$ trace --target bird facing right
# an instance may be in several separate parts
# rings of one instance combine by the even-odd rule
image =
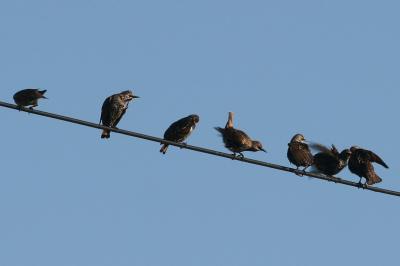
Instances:
[[[304,167],[303,170],[304,171],[310,166],[313,164],[313,155],[312,155],[308,146],[305,142],[305,137],[301,134],[295,134],[288,145],[287,155],[288,159],[292,164],[296,165],[297,169],[301,166]]]
[[[183,142],[191,133],[195,128],[197,123],[199,122],[199,116],[194,114],[183,118],[171,124],[165,132],[164,135],[164,139],[167,140],[177,142]],[[165,154],[167,150],[169,145],[167,144],[163,144],[162,148],[160,150],[161,153]]]
[[[38,106],[38,100],[42,98],[47,99],[44,95],[47,90],[31,89],[24,89],[14,94],[13,98],[15,103],[20,107],[25,106],[23,107],[30,106],[29,108],[32,109],[37,106]]]
[[[129,102],[135,98],[139,98],[139,96],[136,96],[129,90],[116,94],[112,95],[106,98],[102,106],[100,122],[105,126],[115,128],[125,113],[128,107]],[[105,129],[104,129],[102,133],[101,138],[110,138],[110,131]]]
[[[356,146],[350,147],[351,155],[348,164],[349,170],[360,177],[359,184],[361,184],[362,177],[366,178],[366,183],[363,185],[372,185],[381,182],[382,180],[375,172],[374,168],[372,164],[374,162],[379,164],[386,168],[389,168],[383,160],[377,155],[373,152],[369,150],[363,149]]]
[[[244,132],[233,127],[233,113],[230,111],[228,121],[226,124],[225,128],[215,127],[216,130],[221,133],[225,147],[234,153],[235,158],[237,152],[241,156],[239,157],[244,158],[243,151],[254,151],[252,152],[262,151],[266,152],[262,145],[260,141],[253,140]]]

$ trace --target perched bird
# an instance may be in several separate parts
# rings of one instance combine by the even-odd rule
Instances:
[[[20,107],[25,106],[23,107],[30,106],[29,108],[32,109],[37,106],[38,106],[38,100],[41,98],[47,99],[44,95],[47,90],[31,89],[24,89],[14,94],[13,98],[16,104]]]
[[[381,165],[386,168],[389,168],[383,160],[377,155],[371,151],[360,148],[356,146],[350,147],[351,155],[348,164],[349,170],[360,177],[359,183],[361,184],[362,177],[366,178],[366,183],[364,184],[371,185],[381,182],[382,180],[375,172],[372,163],[373,162],[377,163]]]
[[[310,166],[313,164],[313,155],[312,155],[308,146],[305,142],[304,144],[305,139],[303,135],[299,134],[295,134],[288,145],[288,147],[287,156],[290,162],[291,163],[295,165],[296,165],[297,170],[300,166],[304,166],[303,171],[304,171]]]
[[[319,144],[312,144],[311,147],[320,151],[314,155],[314,165],[318,171],[326,175],[334,176],[347,166],[348,160],[352,152],[348,149],[344,149],[340,154],[334,145],[332,145],[331,149]]]
[[[171,124],[165,132],[164,135],[164,139],[167,140],[177,142],[183,142],[191,133],[195,128],[197,123],[199,122],[199,117],[198,115],[192,114],[177,121]],[[161,149],[160,150],[161,153],[165,154],[167,150],[169,145],[168,144],[164,144],[160,143],[163,145]]]
[[[234,113],[230,112],[228,121],[225,128],[215,127],[216,130],[221,133],[225,147],[233,152],[235,157],[237,152],[241,156],[239,157],[244,158],[243,151],[251,151],[255,152],[258,151],[262,151],[267,152],[263,148],[261,142],[253,140],[244,132],[233,127],[233,114]]]
[[[129,102],[135,98],[139,98],[139,96],[133,95],[132,91],[128,90],[117,94],[112,95],[106,98],[102,106],[100,122],[105,126],[115,128],[125,113],[128,107]],[[110,130],[103,130],[101,138],[110,138]]]

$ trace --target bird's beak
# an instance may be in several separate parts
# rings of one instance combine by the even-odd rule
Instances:
[[[48,99],[46,96],[42,95],[41,98],[46,99]]]
[[[133,98],[140,98],[140,97],[135,95],[133,96],[131,97]]]
[[[266,153],[268,152],[265,150],[266,149],[261,148],[260,149],[260,150]]]

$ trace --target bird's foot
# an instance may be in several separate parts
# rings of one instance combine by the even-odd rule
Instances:
[[[180,149],[181,149],[185,148],[188,144],[185,142],[181,142],[181,143],[184,147],[181,146]]]
[[[304,176],[305,171],[303,170],[301,170],[297,167],[295,171],[293,172],[298,176]]]
[[[364,189],[368,186],[367,185],[365,182],[364,184],[360,181],[359,183],[358,181],[357,187],[360,188]]]

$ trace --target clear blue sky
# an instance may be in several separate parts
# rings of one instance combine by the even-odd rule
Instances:
[[[398,154],[400,79],[399,1],[308,1],[174,1],[38,1],[2,0],[0,4],[0,100],[12,102],[12,94],[23,88],[36,87],[47,89],[48,100],[40,101],[40,109],[95,122],[99,120],[101,104],[107,96],[130,88],[141,97],[133,103],[118,127],[161,137],[171,122],[192,113],[200,114],[200,122],[188,143],[224,151],[221,139],[212,127],[225,125],[228,111],[235,111],[235,125],[263,143],[269,153],[247,153],[248,157],[289,166],[286,156],[287,143],[294,133],[301,132],[310,140],[343,148],[356,145],[375,150],[391,168],[375,167],[384,180],[379,186],[400,191]],[[113,134],[108,142],[100,139],[101,131],[1,108],[0,118],[3,123],[1,135],[0,220],[0,266],[92,266],[113,265],[179,266],[352,265],[395,265],[398,261],[398,246],[400,219],[400,202],[398,198],[347,187],[184,150],[171,148],[165,156],[159,154],[159,144]],[[345,170],[341,176],[354,181],[359,179]]]

